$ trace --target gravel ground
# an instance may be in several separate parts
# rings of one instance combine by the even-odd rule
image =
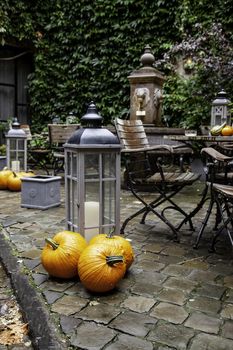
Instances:
[[[30,350],[33,349],[28,333],[28,325],[24,322],[23,315],[18,304],[13,290],[11,286],[10,280],[7,275],[2,265],[0,263],[0,350],[10,349],[15,350],[19,350],[26,349]]]

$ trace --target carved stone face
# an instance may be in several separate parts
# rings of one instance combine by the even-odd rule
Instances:
[[[134,103],[136,108],[134,109],[139,110],[140,110],[144,108],[148,103],[150,99],[149,94],[149,90],[146,88],[137,88],[136,90],[135,88],[134,99]]]

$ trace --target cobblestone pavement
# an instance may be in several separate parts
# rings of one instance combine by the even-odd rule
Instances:
[[[187,226],[181,229],[180,243],[174,242],[167,227],[150,215],[145,225],[139,224],[138,217],[128,226],[125,235],[131,239],[136,256],[135,261],[125,277],[112,292],[102,295],[88,293],[78,279],[65,281],[49,277],[40,263],[40,256],[45,237],[50,237],[65,228],[64,189],[62,185],[62,201],[61,206],[43,211],[34,209],[20,208],[20,193],[12,193],[0,190],[0,222],[2,226],[0,238],[0,255],[9,274],[17,297],[27,319],[35,348],[46,350],[52,349],[121,350],[169,350],[174,349],[183,350],[233,350],[233,293],[232,252],[227,238],[223,237],[217,248],[217,253],[208,253],[209,240],[212,230],[214,217],[212,217],[198,250],[192,248],[196,233],[190,232]],[[187,189],[179,197],[179,201],[188,212],[199,200],[203,184],[199,183],[194,187]],[[121,191],[121,216],[122,220],[141,205],[128,192]],[[194,217],[194,226],[198,229],[206,211],[206,206]],[[180,218],[173,213],[171,218],[174,223]],[[0,350],[7,348],[0,346]],[[22,349],[16,347],[11,349]]]

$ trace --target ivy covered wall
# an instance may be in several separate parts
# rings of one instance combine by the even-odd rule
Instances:
[[[87,102],[94,100],[106,123],[116,116],[125,116],[129,108],[129,88],[128,75],[140,66],[139,60],[146,44],[150,45],[155,56],[158,68],[166,74],[167,80],[165,85],[164,114],[172,114],[175,125],[197,125],[208,117],[210,105],[206,98],[211,99],[220,85],[226,89],[229,95],[233,100],[233,86],[229,82],[231,76],[222,76],[221,69],[228,70],[233,59],[232,52],[232,15],[233,5],[231,0],[210,2],[206,0],[161,0],[155,1],[145,0],[84,0],[2,0],[0,11],[0,32],[2,44],[9,42],[14,38],[21,42],[28,41],[32,42],[34,53],[34,72],[29,78],[29,89],[33,122],[32,126],[39,127],[44,125],[56,115],[64,119],[71,110],[78,116],[85,114]],[[191,66],[185,77],[177,76],[177,62],[184,61],[191,57]],[[224,59],[220,68],[215,66],[219,57]],[[219,34],[215,37],[213,26],[216,22]],[[206,81],[206,75],[213,71],[212,79]],[[228,57],[222,57],[222,52],[227,49]],[[208,33],[212,33],[214,37],[204,38]],[[209,54],[212,62],[207,62]]]

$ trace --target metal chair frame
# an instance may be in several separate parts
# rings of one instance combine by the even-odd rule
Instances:
[[[216,216],[214,229],[216,232],[216,238],[214,238],[211,246],[213,251],[217,238],[224,228],[225,227],[228,231],[228,225],[232,218],[225,220],[224,215],[225,212],[230,213],[230,207],[227,202],[231,196],[232,186],[229,186],[232,182],[233,175],[231,171],[231,168],[233,164],[233,157],[230,157],[219,152],[212,147],[207,147],[202,149],[201,153],[205,160],[206,184],[206,195],[209,190],[209,196],[205,198],[205,200],[209,199],[209,205],[206,214],[199,231],[193,248],[197,249],[214,207],[216,206]],[[221,222],[222,225],[219,229],[218,227]],[[229,230],[228,233],[229,236]]]
[[[148,152],[143,152],[143,159],[136,161],[129,157],[126,160],[126,177],[127,187],[131,192],[143,205],[143,207],[125,219],[121,227],[120,233],[123,234],[128,223],[134,218],[142,214],[140,223],[144,224],[148,214],[152,212],[170,228],[176,241],[179,241],[178,232],[185,223],[189,223],[190,230],[194,230],[192,220],[192,216],[184,211],[173,199],[174,196],[182,190],[185,186],[193,184],[199,177],[199,175],[192,173],[164,172],[162,164],[162,158],[155,160],[153,157],[153,162],[152,164]],[[166,210],[174,210],[183,215],[183,218],[177,226],[174,226],[167,218],[165,214]],[[141,191],[148,189],[149,188],[150,192],[156,193],[158,196],[151,201],[146,202],[143,198]],[[165,207],[159,209],[160,206],[166,202],[169,204]],[[162,144],[161,148],[165,146]]]

